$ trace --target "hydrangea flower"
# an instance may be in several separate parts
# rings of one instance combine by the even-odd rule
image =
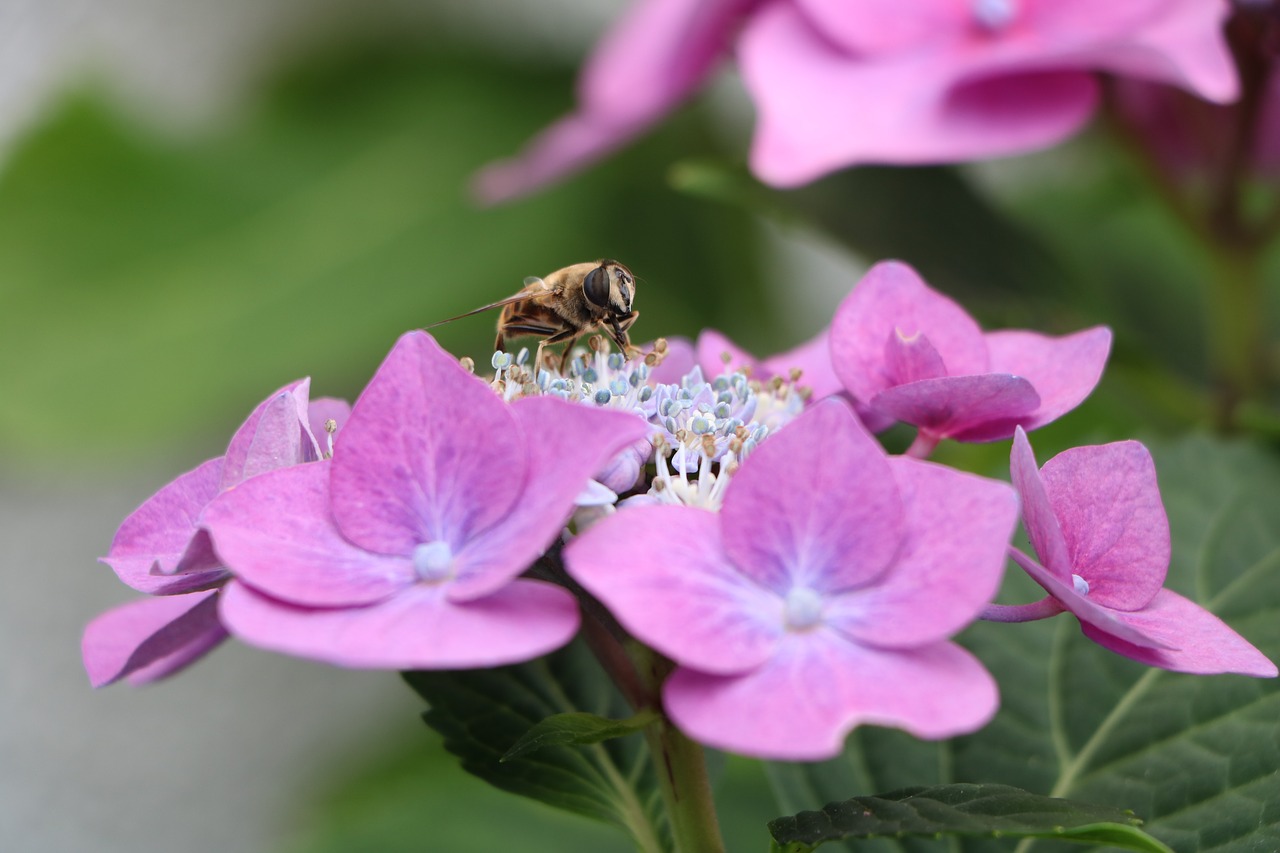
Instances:
[[[308,401],[309,381],[305,379],[282,388],[259,404],[235,433],[224,456],[207,461],[159,490],[123,522],[106,557],[102,558],[128,586],[157,597],[135,601],[102,614],[87,626],[82,642],[83,659],[92,684],[97,688],[126,677],[134,685],[152,681],[185,668],[228,636],[217,616],[217,591],[230,577],[198,521],[212,498],[248,478],[275,468],[316,460],[332,450],[332,436],[345,419],[349,408],[344,401],[329,399]]]
[[[1194,674],[1235,673],[1263,677],[1277,676],[1276,665],[1213,614],[1163,586],[1171,554],[1169,526],[1158,487],[1153,460],[1144,445],[1131,441],[1068,449],[1037,470],[1035,457],[1023,430],[1017,430],[1011,456],[1011,475],[1022,501],[1024,524],[1040,563],[1015,550],[1011,556],[1051,595],[1054,610],[1067,610],[1079,619],[1084,634],[1105,648],[1148,665]]]
[[[873,267],[838,308],[832,323],[831,350],[835,371],[852,396],[875,413],[919,427],[919,446],[927,450],[944,437],[964,441],[992,441],[1011,437],[1017,424],[1030,431],[1050,422],[1077,406],[1098,383],[1112,342],[1110,330],[1100,326],[1058,338],[1016,329],[987,333],[955,302],[928,287],[910,266],[890,260]]]
[[[719,513],[685,506],[638,506],[603,519],[566,546],[563,558],[571,575],[602,602],[628,631],[678,664],[663,688],[664,708],[681,730],[702,743],[748,755],[791,760],[820,760],[838,754],[848,730],[863,722],[899,727],[923,738],[941,738],[974,730],[990,719],[998,704],[995,684],[975,658],[947,639],[973,619],[998,588],[1008,541],[1017,516],[1016,496],[1007,485],[908,458],[888,458],[843,400],[831,399],[816,404],[762,444],[732,477]]]
[[[631,414],[578,405],[547,396],[523,397],[509,404],[422,332],[409,332],[398,341],[356,403],[331,460],[262,474],[217,498],[202,519],[235,577],[224,592],[220,614],[234,636],[261,647],[347,666],[407,669],[484,667],[528,659],[560,646],[574,635],[579,620],[575,599],[563,587],[519,577],[558,536],[590,478],[617,453],[646,434],[645,422]]]
[[[578,85],[578,109],[539,134],[516,159],[488,166],[476,179],[476,193],[491,203],[527,193],[600,159],[651,126],[704,83],[722,58],[734,50],[759,118],[750,156],[752,171],[769,184],[800,185],[832,170],[859,163],[939,163],[1013,154],[1052,145],[1081,129],[1100,101],[1096,71],[1173,84],[1214,102],[1234,100],[1238,81],[1221,28],[1229,9],[1226,0],[921,0],[907,5],[891,0],[638,0],[603,38],[585,64]]]

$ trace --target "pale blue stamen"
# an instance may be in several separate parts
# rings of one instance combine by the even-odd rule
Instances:
[[[989,31],[996,31],[1007,27],[1014,19],[1018,12],[1018,0],[973,0],[972,13],[975,21],[983,28]]]
[[[505,369],[512,363],[512,359],[510,355],[504,352],[496,351],[491,358],[491,365],[495,371],[500,371]]]
[[[610,382],[609,389],[613,395],[621,397],[627,393],[629,387],[627,382],[620,378],[615,378]]]
[[[1087,596],[1090,588],[1088,582],[1084,578],[1077,574],[1073,574],[1072,577],[1073,586],[1076,593],[1082,596]]]
[[[453,568],[454,562],[452,550],[446,542],[439,540],[417,545],[413,550],[411,559],[415,570],[420,580],[430,583],[438,582],[450,578],[453,574]]]
[[[611,398],[611,392],[607,389],[600,389],[595,394],[593,399],[596,404],[602,406],[608,404]]]
[[[802,587],[795,587],[790,590],[786,596],[784,618],[786,627],[791,630],[798,631],[810,629],[820,623],[822,619],[823,600],[821,595],[813,589]]]
[[[529,356],[529,351],[527,347],[523,347],[518,353],[515,360],[516,364],[522,366],[527,363]]]

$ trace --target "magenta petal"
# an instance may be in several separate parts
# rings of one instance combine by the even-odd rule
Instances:
[[[1039,398],[1031,384],[1021,377],[1003,374],[983,374],[922,380],[889,388],[875,395],[870,401],[871,408],[901,421],[915,425],[936,436],[953,437],[986,423],[997,421],[1008,424],[1006,437],[1012,433],[1019,416],[1034,411],[1039,404]]]
[[[991,372],[1016,374],[1032,384],[1040,398],[1040,406],[1029,416],[1018,420],[1025,430],[1031,431],[1051,422],[1080,404],[1095,388],[1100,378],[1110,350],[1112,333],[1106,327],[1097,327],[1057,338],[1030,332],[1012,330],[988,333],[986,337],[991,357]],[[960,440],[971,441],[1002,440],[1011,433],[1005,425],[994,424],[957,435]]]
[[[82,656],[91,685],[101,687],[123,678],[134,684],[142,684],[163,678],[193,663],[226,638],[227,633],[217,618],[216,590],[188,594],[141,599],[113,609],[97,617],[86,627],[82,641]]]
[[[829,622],[840,632],[864,644],[884,648],[913,648],[948,638],[975,619],[985,604],[994,598],[1003,575],[1009,539],[1016,525],[1018,508],[1017,495],[1007,484],[906,457],[889,459],[901,491],[906,517],[903,544],[893,566],[872,585],[840,596],[826,612]]]
[[[492,162],[476,173],[471,182],[471,192],[479,203],[486,205],[500,204],[528,194],[590,166],[624,145],[645,130],[650,122],[618,122],[591,115],[571,114],[563,117],[537,134],[516,157]]]
[[[1162,639],[1175,648],[1151,649],[1131,644],[1090,623],[1081,624],[1086,636],[1112,651],[1145,664],[1179,672],[1198,674],[1234,673],[1258,677],[1276,677],[1277,666],[1251,644],[1213,614],[1174,592],[1162,589],[1144,609],[1132,612],[1113,612],[1116,618],[1145,635]]]
[[[745,461],[728,486],[721,513],[726,555],[735,566],[759,583],[784,596],[795,584],[822,592],[864,585],[883,573],[897,551],[902,537],[903,509],[896,484],[883,451],[844,401],[831,397],[812,406],[762,444]]]
[[[726,373],[737,371],[749,371],[754,378],[768,378],[757,375],[758,360],[751,354],[741,348],[725,335],[713,329],[704,329],[699,335],[696,342],[697,363],[707,378],[711,379]]]
[[[275,407],[274,417],[278,423],[266,431],[280,437],[280,421],[287,421],[292,411],[292,423],[299,427],[306,422],[306,411],[310,380],[302,379],[282,387],[260,403],[237,430],[229,443],[222,473],[221,489],[225,489],[260,471],[246,470],[246,466],[251,464],[255,441],[259,444],[257,452],[270,454],[278,448],[265,446],[265,435],[261,441],[257,437],[260,424],[268,409]],[[294,459],[289,465],[302,460]]]
[[[893,386],[928,379],[932,379],[947,376],[947,370],[940,355],[923,333],[908,336],[896,328],[889,335],[885,345],[884,358],[885,370]]]
[[[237,576],[261,591],[291,602],[316,606],[361,605],[384,599],[416,581],[416,574],[408,557],[382,555],[366,551],[343,538],[329,512],[329,460],[281,469],[255,477],[222,494],[207,508],[203,520],[228,568]]]
[[[599,42],[585,64],[579,83],[579,111],[564,117],[536,137],[516,158],[489,165],[477,175],[472,188],[483,202],[494,203],[509,200],[583,168],[629,141],[664,115],[701,85],[726,49],[736,21],[755,0],[646,0],[634,4]]]
[[[987,373],[988,361],[986,344],[977,323],[953,301],[928,287],[911,267],[903,263],[890,261],[877,264],[863,278],[836,311],[831,328],[831,356],[835,371],[847,389],[861,402],[869,402],[878,393],[898,383],[885,370],[885,343],[892,335],[900,333],[905,336],[925,335],[952,376]]]
[[[1090,624],[1117,638],[1121,638],[1130,645],[1151,648],[1163,648],[1169,643],[1160,636],[1147,633],[1121,619],[1121,612],[1103,606],[1076,592],[1072,583],[1062,581],[1042,566],[1019,551],[1014,550],[1009,553],[1015,562],[1027,572],[1030,577],[1084,624]]]
[[[565,547],[564,556],[568,572],[607,607],[627,630],[668,657],[707,672],[722,673],[740,672],[762,664],[774,650],[783,626],[783,598],[760,587],[730,564],[724,554],[718,517],[704,510],[674,506],[630,507],[600,521]]]
[[[180,476],[162,488],[125,519],[114,538],[108,555],[100,560],[112,568],[123,582],[142,592],[153,594],[176,594],[204,588],[223,579],[225,574],[220,568],[172,577],[165,577],[178,567],[197,532],[195,521],[208,502],[218,494],[223,460],[219,456]]]
[[[310,402],[307,413],[308,427],[318,447],[320,459],[331,454],[330,439],[336,441],[336,435],[345,424],[350,414],[351,406],[347,401],[337,398],[319,398]],[[331,420],[334,424],[334,432],[332,436],[326,429],[326,424]]]
[[[1033,451],[1024,431],[1019,427],[1015,432],[1011,452],[1010,469],[1012,483],[1017,490],[1021,501],[1023,522],[1031,544],[1041,562],[1056,578],[1069,586],[1073,572],[1065,540],[1040,476]]]
[[[815,28],[853,53],[863,55],[925,48],[941,40],[957,40],[965,35],[971,24],[965,5],[951,0],[916,0],[906,13],[898,0],[796,0],[796,4],[811,20]]]
[[[402,336],[357,401],[333,457],[331,503],[333,517],[346,539],[368,550],[386,554],[406,554],[419,544],[441,540],[456,551],[463,542],[508,515],[525,484],[528,453],[512,412],[483,381],[472,375],[425,333],[418,331]]]
[[[912,650],[883,651],[861,647],[830,632],[812,632],[788,636],[787,645],[764,666],[741,676],[716,676],[681,667],[666,682],[663,702],[672,719],[689,737],[713,747],[760,758],[805,761],[825,760],[837,756],[849,731],[859,724],[870,724],[901,728],[920,738],[939,739],[974,731],[988,722],[998,708],[998,693],[993,679],[973,656],[953,643],[939,643]]]
[[[694,345],[688,340],[682,337],[667,338],[668,349],[662,361],[651,369],[649,382],[653,384],[676,384],[697,365]],[[641,345],[641,351],[652,352],[652,344]]]
[[[843,388],[831,362],[829,330],[825,329],[812,339],[790,350],[767,358],[761,364],[766,375],[790,378],[791,373],[797,370],[801,373],[798,386],[811,388],[811,400],[815,401],[840,392]]]
[[[1041,478],[1064,537],[1073,572],[1083,577],[1089,584],[1089,598],[1100,605],[1121,610],[1139,610],[1148,604],[1163,585],[1171,555],[1170,535],[1167,518],[1159,493],[1154,463],[1147,449],[1137,441],[1125,441],[1105,445],[1071,448],[1048,461],[1041,470]]]
[[[250,588],[233,580],[222,595],[221,616],[235,637],[266,649],[348,667],[398,669],[443,669],[491,667],[530,659],[563,646],[576,632],[580,620],[575,599],[564,589],[537,581],[517,580],[489,597],[460,604],[451,602],[444,593],[447,586],[417,584],[384,601],[364,607],[336,609],[313,609],[292,606],[253,592]]]
[[[559,535],[574,508],[575,501],[593,475],[602,470],[615,456],[647,436],[648,422],[632,414],[596,408],[552,398],[524,398],[510,407],[530,445],[528,477],[525,491],[501,521],[464,542],[456,553],[457,579],[450,587],[449,597],[456,602],[483,596],[502,586],[528,568]]]

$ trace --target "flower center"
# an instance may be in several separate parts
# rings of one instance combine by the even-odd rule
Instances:
[[[788,592],[785,602],[785,624],[788,629],[794,631],[803,631],[814,627],[822,621],[823,600],[821,595],[813,589],[802,587],[795,587]]]
[[[454,560],[451,548],[443,541],[437,540],[427,543],[419,544],[414,548],[411,559],[419,579],[428,583],[437,583],[453,577]]]
[[[971,9],[973,18],[982,29],[992,32],[1002,30],[1012,23],[1018,12],[1018,0],[973,0]]]
[[[1084,578],[1074,573],[1072,576],[1073,585],[1076,593],[1082,596],[1087,596],[1090,588],[1088,582]]]

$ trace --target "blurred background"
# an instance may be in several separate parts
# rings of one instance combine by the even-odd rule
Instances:
[[[7,851],[415,850],[414,829],[474,814],[464,841],[434,849],[504,849],[489,814],[518,812],[521,850],[626,850],[610,830],[490,791],[452,765],[418,717],[422,703],[392,674],[342,671],[229,644],[178,679],[145,689],[90,690],[79,661],[79,633],[92,616],[134,596],[100,563],[119,521],[168,479],[223,451],[234,428],[263,396],[291,379],[311,375],[313,394],[354,398],[398,334],[514,293],[524,277],[600,256],[621,258],[640,276],[638,341],[716,326],[763,355],[814,335],[869,262],[891,255],[907,259],[991,326],[1030,326],[1057,333],[1104,321],[1117,330],[1117,350],[1104,385],[1077,415],[1042,431],[1041,459],[1069,443],[1186,427],[1209,418],[1199,281],[1208,261],[1149,192],[1127,152],[1089,134],[1050,153],[961,169],[857,169],[788,195],[751,185],[741,167],[752,115],[736,81],[727,73],[707,95],[606,164],[523,202],[483,211],[468,201],[467,178],[572,106],[574,68],[625,0],[374,0],[285,0],[202,3],[191,0],[0,0],[0,646],[0,849]],[[476,316],[436,330],[447,348],[487,364],[494,317]],[[730,762],[726,782],[747,804],[764,783],[754,766]],[[1002,448],[949,449],[973,467],[1000,468]]]

